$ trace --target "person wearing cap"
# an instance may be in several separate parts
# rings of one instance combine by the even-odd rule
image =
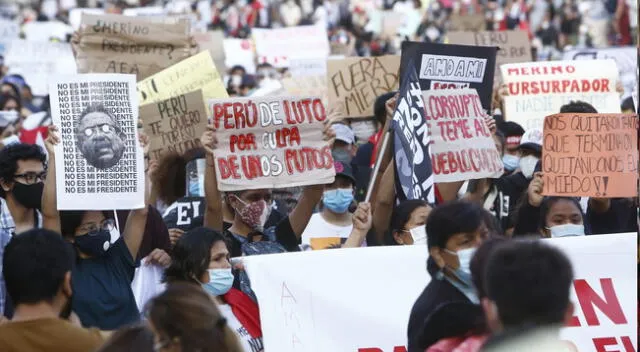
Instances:
[[[503,161],[505,172],[509,174],[515,171],[519,166],[518,148],[525,131],[520,125],[512,121],[506,121],[499,125],[499,130],[504,134],[505,138]]]
[[[349,210],[354,200],[354,192],[355,180],[350,163],[336,154],[334,157],[334,165],[336,172],[336,176],[333,183],[325,185],[321,204],[322,210],[312,216],[301,237],[302,248],[306,249],[310,248],[314,250],[340,247],[347,239],[351,233],[353,228],[352,217]]]
[[[352,157],[354,156],[356,151],[355,144],[355,136],[353,131],[348,125],[341,123],[332,124],[332,128],[336,135],[336,139],[333,147],[333,151],[344,151],[348,155]]]

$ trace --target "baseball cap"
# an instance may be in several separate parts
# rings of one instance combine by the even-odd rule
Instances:
[[[356,180],[354,176],[353,175],[353,170],[350,164],[343,161],[334,159],[334,167],[336,172],[336,176],[341,176],[349,178],[355,185]]]
[[[348,144],[354,144],[355,142],[355,135],[352,129],[348,126],[344,124],[338,123],[332,125],[332,129],[336,134],[336,139],[344,142]]]
[[[504,134],[506,141],[506,146],[508,149],[512,149],[516,148],[520,145],[523,135],[525,131],[520,125],[512,121],[505,121],[498,126],[500,131]]]
[[[525,132],[521,139],[518,149],[529,149],[537,152],[541,152],[542,150],[543,133],[541,129],[537,128],[533,128],[535,129],[530,129]]]

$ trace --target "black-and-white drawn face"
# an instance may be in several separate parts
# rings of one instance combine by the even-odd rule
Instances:
[[[112,118],[104,112],[96,111],[98,112],[91,112],[82,117],[77,127],[78,147],[89,164],[99,169],[104,169],[109,168],[118,163],[124,152],[125,148],[125,136]]]

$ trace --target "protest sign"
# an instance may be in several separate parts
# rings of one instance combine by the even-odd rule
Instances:
[[[74,8],[69,11],[69,23],[74,30],[78,30],[80,27],[83,13],[91,14],[96,15],[101,15],[105,13],[105,9],[95,8]]]
[[[335,172],[331,149],[323,139],[322,126],[327,116],[320,98],[266,97],[264,98],[240,98],[208,101],[213,115],[213,122],[217,131],[218,146],[215,152],[215,164],[218,186],[221,191],[292,187],[314,184],[333,183]]]
[[[543,134],[544,132],[542,163],[544,186],[543,194],[554,196],[577,196],[606,198],[633,197],[637,196],[638,164],[638,119],[637,115],[607,114],[557,114],[545,117]]]
[[[479,96],[474,89],[455,89],[453,90],[438,90],[424,91],[423,95],[427,120],[433,141],[431,149],[432,164],[436,182],[451,182],[484,178],[497,178],[503,175],[503,163],[500,153],[496,148],[492,135],[484,120],[486,114],[482,108]]]
[[[507,31],[494,31],[466,32],[456,31],[447,33],[447,38],[450,44],[472,45],[498,47],[496,59],[496,68],[494,74],[495,79],[499,82],[501,78],[499,68],[502,64],[511,63],[528,62],[532,61],[531,44],[527,32],[514,30]]]
[[[398,73],[400,62],[400,56],[383,56],[379,57],[365,57],[347,58],[339,60],[327,60],[327,77],[329,106],[335,107],[341,112],[343,117],[373,117],[373,106],[378,96],[398,89],[399,82]]]
[[[203,51],[198,54],[188,58],[166,69],[138,82],[137,86],[139,99],[141,105],[152,103],[167,99],[199,89],[202,89],[203,96],[205,101],[211,98],[220,98],[228,96],[219,74],[214,65],[209,51]]]
[[[441,44],[410,42],[402,42],[402,49],[401,70],[406,69],[412,59],[419,78],[422,90],[450,89],[463,88],[472,88],[476,89],[481,99],[483,108],[487,111],[491,111],[491,104],[497,48],[447,44]]]
[[[454,31],[466,31],[475,32],[482,31],[486,30],[486,20],[484,14],[466,14],[462,15],[457,13],[455,13],[450,16],[449,25],[449,30]]]
[[[13,21],[3,20],[0,19],[0,55],[5,55],[8,50],[12,40],[17,39],[20,33],[20,29],[18,23]]]
[[[590,48],[570,50],[565,52],[563,58],[565,60],[592,60],[613,59],[616,63],[619,74],[619,78],[624,88],[626,94],[631,94],[637,83],[636,71],[638,66],[638,52],[636,47],[628,46],[630,47],[619,47],[596,49]]]
[[[314,58],[325,58],[329,56],[330,51],[327,33],[324,25],[314,25],[312,26],[305,26],[289,27],[274,29],[266,29],[256,28],[252,29],[253,40],[254,40],[258,63],[267,63],[279,68],[289,66],[289,59],[293,57]]]
[[[290,61],[289,71],[291,76],[296,78],[308,76],[326,76],[327,72],[327,58],[291,58]]]
[[[307,351],[406,352],[407,326],[413,304],[431,279],[425,269],[429,251],[423,246],[389,246],[278,254],[276,255],[243,257],[243,262],[260,305],[260,318],[265,350],[282,352]],[[605,351],[601,344],[610,344],[607,350],[632,351],[637,342],[637,286],[636,263],[637,233],[628,233],[581,237],[549,239],[544,241],[563,250],[571,261],[575,277],[570,293],[575,310],[571,324],[561,330],[561,338],[573,343],[579,351]],[[380,284],[381,276],[385,278],[384,286]],[[403,299],[388,299],[400,295]]]
[[[502,65],[501,70],[504,83],[507,87],[507,94],[504,98],[505,119],[519,123],[525,130],[535,128],[542,128],[544,116],[555,114],[559,112],[562,106],[572,101],[583,101],[592,105],[599,113],[620,113],[620,100],[616,88],[618,74],[615,62],[611,60],[580,60],[576,61],[560,61],[534,62]]]
[[[71,47],[68,43],[40,42],[33,42],[17,39],[12,41],[11,48],[5,59],[5,66],[9,66],[9,74],[21,74],[30,85],[33,95],[38,96],[46,96],[48,93],[50,77],[55,74],[76,74],[76,66]]]
[[[178,21],[174,23],[166,23],[156,20],[150,20],[120,15],[96,15],[83,13],[81,25],[78,31],[79,40],[76,46],[76,58],[79,73],[117,73],[136,74],[138,81],[164,69],[190,56],[191,50],[189,35],[189,24],[184,21]]]
[[[144,207],[145,182],[143,152],[139,145],[137,125],[138,117],[138,104],[135,92],[135,76],[116,74],[84,74],[54,77],[50,85],[52,118],[55,125],[59,126],[61,141],[56,147],[56,178],[57,202],[59,210],[93,210],[138,209]]]
[[[255,55],[253,48],[253,42],[249,39],[244,39],[230,38],[228,39],[224,39],[223,44],[225,59],[225,64],[227,68],[230,68],[237,65],[244,67],[247,73],[252,74],[256,73]]]
[[[225,65],[225,55],[223,43],[224,39],[224,32],[220,30],[211,31],[200,33],[192,33],[193,38],[199,46],[199,51],[205,50],[209,51],[213,59],[215,66],[219,72],[226,72],[227,69]]]
[[[431,134],[426,119],[425,107],[418,77],[415,69],[409,68],[405,73],[393,117],[394,149],[396,181],[396,193],[400,199],[417,199],[424,200],[431,204],[435,203],[435,192],[433,170],[430,155]]]
[[[37,21],[31,21],[22,26],[22,31],[26,40],[36,42],[47,42],[53,39],[66,42],[73,32],[73,28],[59,21],[47,21],[43,22]]]
[[[321,76],[305,76],[293,78],[294,77],[286,77],[281,80],[282,85],[289,95],[298,96],[318,96],[322,98],[325,103],[327,100],[327,91],[326,74]]]
[[[158,160],[165,152],[175,152],[182,155],[191,150],[201,147],[200,138],[207,125],[207,115],[201,89],[186,94],[182,94],[159,102],[145,105],[140,108],[140,115],[145,133],[150,138],[149,149],[149,155],[152,160]]]
[[[186,232],[187,231],[196,227],[203,226],[203,221],[205,210],[205,201],[204,197],[184,197],[179,199],[166,209],[163,216],[163,220],[168,229],[176,228]]]

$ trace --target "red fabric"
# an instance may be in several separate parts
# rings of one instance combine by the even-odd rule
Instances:
[[[375,166],[378,148],[378,142],[380,139],[382,135],[383,131],[381,128],[377,133],[370,137],[369,142],[373,144],[374,146],[370,162],[371,169]]]
[[[485,342],[488,336],[484,335],[473,335],[475,336],[463,337],[459,337],[447,338],[440,340],[435,344],[428,348],[425,352],[475,352],[479,351]]]
[[[225,300],[231,308],[234,315],[247,331],[252,338],[258,338],[262,336],[258,305],[253,301],[244,293],[239,290],[232,288],[228,293],[223,296]]]
[[[32,130],[22,130],[20,133],[20,141],[23,143],[32,144],[36,144],[37,134],[41,133],[44,142],[48,135],[48,127],[44,126],[41,127],[39,127]]]

